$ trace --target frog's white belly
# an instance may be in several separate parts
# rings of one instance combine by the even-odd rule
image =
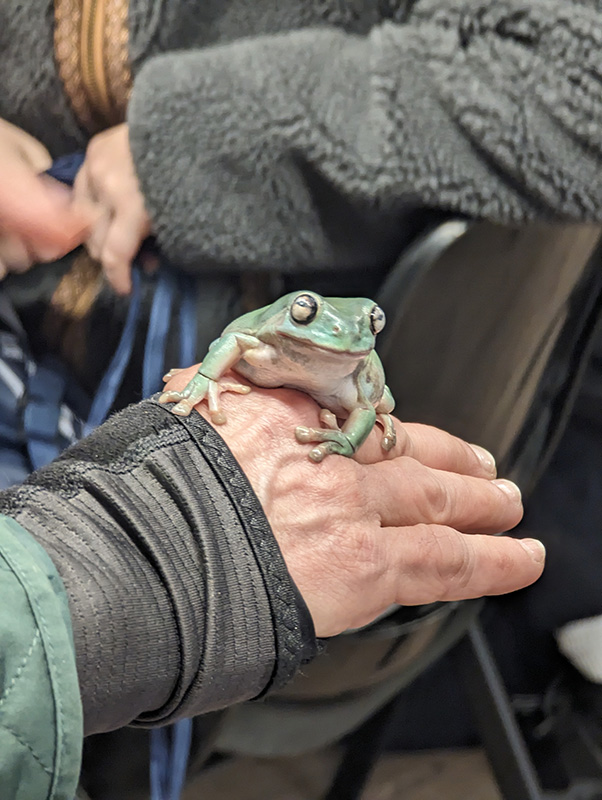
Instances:
[[[256,385],[266,388],[284,387],[298,389],[310,395],[323,407],[342,417],[346,416],[350,410],[360,404],[356,378],[357,367],[364,361],[364,354],[333,353],[320,349],[304,348],[300,350],[293,348],[278,351],[269,345],[247,351],[243,357],[234,367],[236,371],[247,378]]]

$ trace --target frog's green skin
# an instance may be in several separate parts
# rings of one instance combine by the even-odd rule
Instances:
[[[316,400],[323,409],[319,419],[327,426],[321,429],[297,427],[296,436],[299,442],[321,442],[309,453],[311,460],[320,461],[331,452],[351,457],[368,436],[378,418],[384,429],[382,445],[386,451],[395,445],[395,432],[390,415],[395,403],[385,381],[383,367],[374,349],[376,334],[384,325],[384,314],[371,300],[364,298],[323,298],[314,292],[300,291],[285,295],[270,305],[241,316],[225,328],[220,338],[213,342],[197,373],[182,391],[167,391],[161,397],[161,402],[179,401],[172,412],[187,416],[197,402],[207,397],[213,421],[220,424],[226,421],[219,403],[219,394],[223,391],[249,392],[249,387],[219,381],[227,370],[233,369],[256,385],[265,388],[286,387],[304,391]],[[337,423],[337,418],[345,420],[341,430]]]

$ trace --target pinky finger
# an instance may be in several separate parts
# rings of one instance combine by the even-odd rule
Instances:
[[[513,592],[531,584],[539,578],[543,570],[545,559],[545,549],[541,543],[532,539],[521,540],[508,536],[466,535],[448,527],[435,525],[417,525],[412,528],[382,529],[393,535],[387,543],[393,554],[392,563],[399,565],[394,578],[397,590],[395,602],[404,605],[414,605],[439,601],[464,600]]]

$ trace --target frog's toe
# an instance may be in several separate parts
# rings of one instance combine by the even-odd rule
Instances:
[[[308,455],[309,459],[315,463],[319,463],[328,455],[335,454],[345,456],[349,456],[353,454],[349,449],[348,443],[343,443],[336,441],[327,441],[311,449]]]
[[[337,420],[335,414],[327,409],[321,409],[319,416],[320,422],[324,424],[328,428],[332,430],[341,430]]]
[[[338,428],[335,430],[328,428],[323,429],[319,428],[311,428],[303,426],[298,426],[295,432],[297,440],[302,443],[315,442],[337,442],[341,444],[347,441],[346,437]]]
[[[240,394],[247,394],[251,391],[251,387],[246,385],[236,383],[228,382],[220,383],[220,388],[222,392],[225,391],[232,392]]]
[[[395,446],[397,440],[396,433],[392,417],[388,414],[377,414],[377,420],[383,429],[383,436],[381,440],[382,449],[388,452]]]
[[[354,447],[344,433],[339,430],[310,428],[303,426],[297,426],[295,433],[297,441],[301,443],[322,442],[321,444],[311,450],[309,456],[312,461],[321,461],[325,455],[332,454],[337,454],[351,457],[354,453]]]
[[[315,463],[320,463],[329,452],[327,445],[321,444],[311,449],[308,455],[309,459]]]
[[[178,402],[176,406],[171,409],[173,413],[179,416],[189,416],[195,404],[193,400],[187,399],[183,399]]]
[[[296,440],[300,443],[309,443],[316,440],[312,436],[312,431],[310,428],[303,426],[298,426],[295,431]]]
[[[382,449],[388,452],[395,446],[396,442],[396,436],[394,435],[392,436],[387,434],[382,437],[381,441],[381,445]]]
[[[179,373],[183,371],[183,368],[172,368],[162,377],[162,381],[165,382],[169,381],[170,379]]]
[[[171,390],[164,392],[160,395],[159,400],[160,403],[176,402],[182,399],[182,395],[181,392],[174,390]]]

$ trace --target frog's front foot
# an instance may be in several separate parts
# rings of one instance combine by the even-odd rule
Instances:
[[[344,432],[337,428],[319,429],[302,426],[297,426],[295,433],[297,441],[301,443],[322,442],[311,450],[308,455],[311,460],[317,463],[321,462],[327,454],[337,454],[349,457],[353,456],[355,452],[355,448],[352,443]],[[328,419],[327,424],[331,423],[332,419]]]
[[[188,416],[196,404],[204,399],[208,395],[210,387],[211,380],[202,375],[197,373],[182,390],[168,390],[162,393],[159,399],[160,403],[176,402],[177,404],[172,408],[172,412],[181,416]]]
[[[176,402],[177,404],[171,409],[174,414],[182,416],[188,416],[196,404],[207,398],[211,419],[214,424],[223,424],[227,421],[226,416],[219,402],[219,398],[222,392],[230,391],[241,394],[250,393],[250,386],[229,382],[220,383],[197,373],[181,391],[169,390],[163,393],[159,399],[160,403]]]

